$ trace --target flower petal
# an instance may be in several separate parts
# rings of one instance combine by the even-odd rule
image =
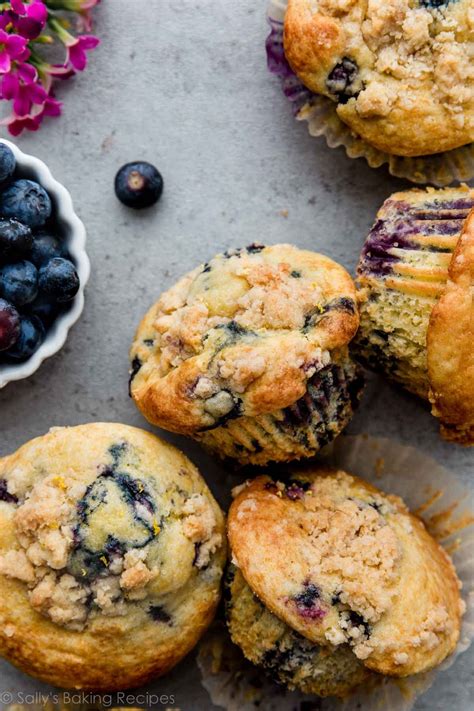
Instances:
[[[8,38],[5,43],[8,52],[12,58],[16,58],[22,54],[26,46],[26,40],[25,38],[15,34],[13,34],[8,36]]]
[[[19,86],[19,82],[17,76],[10,73],[11,74],[6,74],[3,78],[1,86],[1,94],[3,99],[8,100],[13,99],[16,95]]]
[[[9,72],[11,68],[11,62],[10,57],[7,51],[0,51],[0,74],[5,74]]]
[[[100,42],[99,38],[93,35],[82,35],[78,37],[80,45],[83,50],[88,50],[93,49],[98,46]]]
[[[40,23],[44,24],[48,16],[48,12],[47,8],[42,1],[37,1],[28,6],[27,10],[27,14],[29,18],[33,19]]]
[[[18,76],[23,82],[28,83],[35,81],[37,78],[37,71],[33,65],[26,63],[18,64],[16,68]]]
[[[20,0],[11,0],[11,6],[14,12],[20,15],[24,15],[26,11],[26,9],[24,3]]]
[[[7,124],[10,135],[17,136],[21,134],[23,130],[37,131],[41,125],[42,117],[40,114],[40,116],[33,118],[29,116],[22,118],[15,117]]]

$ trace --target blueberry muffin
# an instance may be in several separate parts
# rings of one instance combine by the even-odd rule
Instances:
[[[471,143],[474,139],[474,65],[472,59],[472,43],[474,39],[474,20],[471,0],[396,0],[391,2],[373,0],[289,0],[284,25],[284,51],[291,68],[311,91],[328,97],[337,103],[337,115],[356,134],[381,151],[397,156],[420,156],[443,152]]]
[[[263,668],[270,677],[292,690],[298,688],[304,693],[317,695],[323,697],[332,696],[345,697],[362,684],[368,685],[376,675],[369,671],[355,656],[347,644],[336,647],[316,645],[295,631],[267,609],[254,594],[239,569],[231,565],[227,575],[226,617],[231,638],[242,650],[246,658],[254,664]]]
[[[197,470],[182,453],[147,432],[117,424],[92,424],[69,428],[57,428],[25,445],[0,461],[0,653],[22,670],[58,687],[109,690],[138,686],[172,668],[193,647],[213,617],[219,598],[221,576],[226,557],[223,515]]]
[[[242,463],[262,464],[311,456],[340,432],[349,422],[362,390],[361,373],[348,354],[348,344],[357,330],[359,319],[353,281],[343,268],[328,258],[290,245],[263,246],[253,245],[246,248],[231,250],[198,267],[161,296],[140,324],[131,351],[131,395],[148,421],[171,431],[191,436],[220,456],[233,458]]]
[[[361,315],[360,329],[354,343],[355,350],[369,367],[384,372],[411,392],[432,402],[433,413],[441,420],[441,433],[446,439],[466,444],[474,444],[474,316],[472,296],[474,273],[474,212],[474,189],[463,187],[443,190],[413,190],[392,195],[383,205],[363,248],[358,268],[358,293]]]
[[[459,637],[461,616],[464,608],[459,592],[460,584],[448,555],[428,533],[420,520],[410,514],[400,498],[386,495],[367,483],[345,472],[313,468],[295,473],[285,484],[262,475],[238,488],[229,513],[228,532],[233,558],[248,586],[266,608],[292,630],[316,645],[352,653],[356,662],[377,673],[401,677],[425,671],[441,663],[455,648]],[[344,674],[354,674],[356,668],[345,665]]]

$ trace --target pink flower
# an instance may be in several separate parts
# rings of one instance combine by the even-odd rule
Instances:
[[[9,13],[11,21],[17,32],[27,39],[36,39],[41,33],[45,26],[48,15],[48,11],[46,6],[42,0],[34,0],[30,4],[26,4],[20,0],[11,0],[12,12]]]
[[[98,38],[92,35],[80,35],[76,37],[72,35],[54,18],[49,21],[50,28],[56,33],[58,37],[65,46],[67,50],[66,60],[63,66],[70,67],[76,71],[81,71],[85,69],[87,62],[87,57],[86,52],[95,48],[101,42]]]
[[[37,117],[28,116],[19,118],[14,114],[10,117],[2,121],[1,124],[6,125],[10,134],[17,137],[24,130],[37,131],[41,124],[41,120]]]
[[[101,0],[45,0],[47,4],[51,9],[56,10],[64,10],[77,12],[81,12],[85,10],[89,10],[95,7]]]
[[[58,79],[67,79],[86,68],[87,52],[99,45],[99,38],[87,33],[75,36],[65,29],[74,26],[76,33],[86,26],[90,30],[92,8],[101,0],[12,0],[6,1],[0,0],[0,100],[12,101],[13,111],[11,115],[0,121],[0,125],[7,126],[10,133],[17,136],[24,130],[37,131],[46,116],[56,117],[62,113],[62,105],[54,96],[52,89],[53,82]],[[41,46],[54,43],[55,35],[66,48],[66,59],[62,65],[53,65],[42,55]],[[71,23],[68,17],[62,16],[61,11],[74,12],[79,22]]]
[[[24,130],[37,131],[46,116],[58,117],[62,111],[62,103],[56,100],[52,92],[47,97],[43,105],[35,108],[29,115],[21,117],[14,114],[0,122],[0,125],[6,125],[11,135],[18,136]]]
[[[30,64],[22,64],[16,66],[14,70],[4,76],[1,85],[1,95],[3,99],[9,100],[13,100],[13,110],[18,117],[25,117],[29,115],[33,104],[42,105],[46,101],[48,94],[40,82],[39,82],[37,70]]]
[[[100,0],[45,0],[48,7],[55,11],[60,10],[72,11],[78,13],[79,16],[78,29],[88,32],[90,32],[92,27],[92,17],[91,10],[99,4]]]
[[[65,64],[69,65],[77,71],[81,71],[85,69],[87,62],[87,57],[86,52],[91,50],[98,46],[100,40],[96,37],[92,35],[81,35],[73,39],[71,43],[66,44],[68,52]]]
[[[11,68],[11,64],[13,60],[18,60],[23,61],[28,57],[29,51],[26,46],[26,39],[16,34],[8,34],[4,29],[0,29],[0,73],[3,74],[9,72]]]

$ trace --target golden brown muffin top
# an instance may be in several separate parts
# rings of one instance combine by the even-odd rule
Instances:
[[[474,35],[474,22],[470,0],[441,3],[416,3],[411,0],[289,0],[284,29],[285,54],[292,68],[309,89],[337,101],[339,117],[370,144],[391,154],[413,156],[442,152],[471,142],[474,138],[474,73],[470,49]]]
[[[353,280],[343,268],[327,257],[284,244],[267,247],[254,245],[243,249],[229,250],[191,272],[161,296],[140,324],[131,350],[132,372],[131,395],[148,420],[170,430],[188,434],[219,426],[230,417],[259,415],[289,406],[304,395],[307,381],[315,372],[329,363],[332,351],[346,346],[358,328],[358,317]]]
[[[181,453],[148,432],[115,423],[96,423],[68,428],[55,428],[45,435],[27,443],[15,453],[0,460],[0,653],[27,671],[58,686],[112,689],[136,685],[172,667],[193,645],[212,616],[219,598],[219,587],[225,556],[224,520],[221,511],[194,465]]]
[[[434,414],[441,419],[441,433],[446,439],[469,445],[474,445],[474,248],[474,209],[468,216],[448,269],[448,280],[443,294],[432,311],[427,336],[427,348],[428,370],[431,389],[430,394]]]
[[[234,562],[239,566],[248,584],[266,607],[295,630],[317,644],[330,645],[349,644],[358,658],[368,667],[380,673],[403,676],[426,670],[441,662],[455,648],[459,635],[462,602],[459,595],[458,580],[451,561],[441,547],[429,536],[421,522],[411,515],[398,497],[388,496],[361,480],[344,472],[321,469],[307,469],[297,474],[286,484],[262,476],[240,487],[229,513],[228,529]]]

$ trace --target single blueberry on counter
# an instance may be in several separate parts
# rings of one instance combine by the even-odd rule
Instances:
[[[159,171],[151,164],[147,162],[132,162],[121,167],[117,173],[115,179],[115,192],[118,199],[127,206],[136,209],[140,209],[149,207],[156,203],[161,196],[163,189],[163,179]]]
[[[65,245],[56,237],[46,232],[41,231],[34,235],[32,242],[30,259],[38,268],[45,262],[55,257],[67,258],[68,254]]]
[[[16,259],[20,259],[28,254],[31,249],[33,241],[33,236],[29,227],[13,219],[0,219],[0,262],[13,261]]]
[[[43,325],[39,318],[33,316],[32,318],[25,317],[21,317],[19,338],[16,342],[6,353],[7,356],[16,360],[26,360],[32,356],[36,352],[43,341],[45,334],[45,330]]]
[[[16,219],[25,224],[33,228],[43,226],[51,215],[52,207],[50,197],[43,187],[36,182],[26,179],[20,179],[11,183],[0,195],[0,213],[3,217]]]
[[[4,183],[8,181],[12,176],[15,170],[16,166],[16,161],[13,153],[10,148],[3,143],[0,143],[0,183]]]
[[[80,285],[79,278],[74,265],[71,261],[59,257],[55,257],[42,265],[39,270],[39,287],[41,292],[49,297],[57,303],[66,303],[72,300],[77,293]]]
[[[2,299],[0,299],[0,351],[6,351],[14,345],[18,339],[20,334],[20,317],[18,311],[13,306],[13,305]]]
[[[0,268],[0,296],[7,300],[15,306],[20,307],[30,303],[36,298],[38,291],[38,273],[36,267],[29,261],[23,260],[12,264],[8,264]]]

